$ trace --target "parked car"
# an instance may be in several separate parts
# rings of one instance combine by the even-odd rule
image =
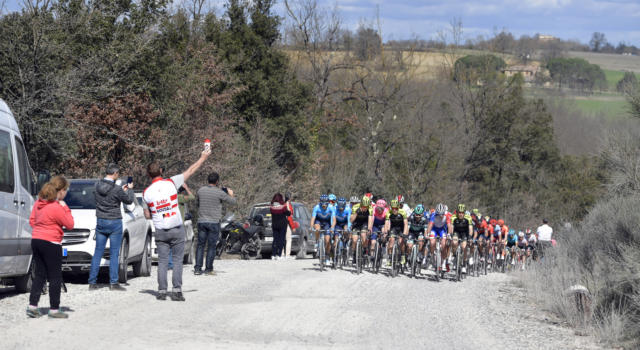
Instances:
[[[193,224],[191,219],[186,220],[191,215],[185,215],[185,219],[184,224],[186,233],[185,242],[184,255],[183,264],[192,264],[195,257],[197,245],[197,240],[194,240],[194,233]],[[157,262],[158,260],[158,256],[157,247],[155,241],[155,228],[151,219],[147,219],[148,222],[151,228],[152,232],[151,255],[152,261]],[[143,199],[143,192],[136,192],[136,198],[140,206],[144,208]]]
[[[292,247],[291,252],[301,258],[305,257],[309,253],[315,253],[315,238],[309,231],[311,216],[308,210],[302,203],[296,202],[292,202],[293,208],[293,219],[299,224],[299,228],[294,232],[292,232]],[[263,257],[272,254],[272,246],[273,238],[272,223],[270,211],[270,203],[259,203],[254,205],[251,209],[248,217],[252,218],[258,215],[263,216],[265,229],[264,232],[264,238],[262,241],[262,248],[261,252]]]
[[[33,274],[31,243],[31,230],[29,219],[34,202],[34,196],[37,192],[25,149],[17,123],[11,111],[5,102],[0,98],[0,256],[0,281],[5,284],[15,285],[16,289],[21,292],[30,290]]]
[[[63,271],[80,272],[86,272],[90,270],[91,262],[95,249],[96,235],[95,231],[96,223],[96,213],[95,186],[99,179],[71,179],[67,195],[64,200],[71,210],[75,223],[74,229],[65,231],[62,243],[62,247],[66,254],[63,258]],[[129,205],[121,205],[123,228],[123,237],[120,248],[119,259],[119,282],[126,283],[128,266],[133,265],[134,276],[149,276],[151,271],[151,255],[152,229],[144,215],[142,207],[135,201]],[[109,241],[100,263],[101,268],[109,268]]]

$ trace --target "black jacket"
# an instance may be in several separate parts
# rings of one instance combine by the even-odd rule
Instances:
[[[135,195],[133,190],[124,191],[121,186],[115,184],[115,182],[104,179],[102,179],[96,183],[95,191],[96,207],[96,217],[102,219],[122,219],[121,208],[120,210],[121,203],[130,204],[135,200]]]

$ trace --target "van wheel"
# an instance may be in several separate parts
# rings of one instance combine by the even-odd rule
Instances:
[[[20,277],[16,277],[14,281],[16,291],[23,293],[30,292],[35,275],[35,263],[33,260],[29,268],[28,273]]]
[[[121,283],[127,283],[128,254],[129,250],[128,238],[123,238],[119,254],[119,263],[118,274],[119,276],[118,281]]]
[[[141,260],[133,264],[133,268],[134,276],[138,277],[139,276],[151,276],[151,243],[150,236],[147,236]]]

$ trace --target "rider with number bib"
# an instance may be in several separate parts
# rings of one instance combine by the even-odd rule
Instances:
[[[370,249],[369,252],[373,251],[378,235],[383,233],[383,229],[386,221],[386,217],[389,210],[388,210],[386,201],[383,199],[378,199],[375,204],[373,208],[373,215],[369,217],[369,231],[372,233],[369,240],[370,244],[365,243],[365,247],[369,245]],[[370,258],[373,256],[370,254]]]
[[[528,241],[526,237],[524,232],[520,231],[518,232],[517,245],[520,250],[521,250],[519,259],[523,260],[522,268],[520,269],[524,270],[525,268],[526,261],[528,249],[527,250],[528,245]]]
[[[515,264],[515,258],[513,255],[513,247],[517,245],[518,239],[518,235],[517,235],[515,230],[511,228],[508,232],[506,240],[506,245],[508,250],[511,251],[512,255],[512,259],[511,264]]]
[[[450,229],[450,223],[447,219],[445,206],[441,203],[436,206],[435,211],[431,214],[426,232],[429,233],[430,245],[430,251],[433,256],[436,246],[436,239],[440,239],[442,266],[437,266],[438,270],[446,269],[446,258],[448,255],[446,244],[446,239]]]
[[[459,242],[461,245],[461,250],[463,254],[463,261],[467,259],[466,247],[468,239],[473,236],[473,227],[472,222],[469,215],[465,213],[465,204],[458,204],[456,212],[456,216],[453,220],[452,225],[453,226],[452,245],[453,253],[457,250]],[[466,273],[466,268],[462,265],[462,273]]]
[[[366,242],[367,230],[369,228],[369,224],[370,218],[372,214],[371,202],[369,197],[365,195],[361,200],[359,204],[356,204],[352,207],[350,219],[352,226],[351,225],[352,233],[352,250],[355,254],[356,252],[357,235],[360,234],[361,236],[362,242]],[[355,261],[355,255],[354,256],[354,263]]]
[[[334,209],[330,207],[327,194],[320,195],[320,202],[314,207],[310,224],[310,230],[314,231],[316,242],[318,242],[321,229],[327,231],[325,237],[325,251],[328,252],[330,247],[330,242],[331,232],[333,231],[335,219],[335,213]]]
[[[390,202],[391,211],[390,209],[387,213],[385,223],[384,232],[388,235],[394,235],[398,240],[398,245],[401,250],[401,264],[406,264],[406,259],[404,241],[403,237],[408,233],[408,226],[407,215],[403,209],[400,209],[399,201],[395,199]],[[387,252],[389,256],[391,256],[392,248],[394,244],[395,238],[390,236],[389,243],[387,246]],[[388,259],[388,266],[391,266],[391,259]]]
[[[408,219],[408,241],[407,247],[410,252],[413,247],[414,242],[418,241],[418,253],[423,256],[418,258],[423,261],[423,265],[426,261],[422,259],[426,259],[426,254],[423,254],[424,244],[424,239],[426,231],[428,225],[428,221],[425,215],[425,210],[423,204],[418,204],[415,208],[411,214]]]

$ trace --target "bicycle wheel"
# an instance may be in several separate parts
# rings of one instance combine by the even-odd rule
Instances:
[[[436,282],[438,282],[440,277],[441,261],[441,254],[439,244],[439,242],[436,246],[436,248],[432,257],[433,263],[433,267],[435,271],[435,278]]]
[[[456,248],[455,258],[456,262],[455,261],[456,271],[456,279],[459,283],[461,281],[462,277],[461,266],[462,268],[462,258],[461,249],[459,245],[457,250]]]
[[[378,240],[376,240],[376,242],[374,246],[373,255],[373,262],[371,267],[371,271],[374,273],[378,273],[379,269],[378,259],[380,258],[380,248],[379,244],[380,244]]]
[[[397,261],[398,249],[397,242],[394,242],[394,244],[392,248],[391,263],[392,261],[391,272],[391,277],[396,277],[397,275],[398,262]]]
[[[473,261],[474,261],[473,270],[473,274],[475,277],[479,277],[480,269],[479,270],[480,265],[480,262],[478,248],[476,245],[474,248]]]
[[[417,260],[418,256],[417,250],[417,246],[415,243],[412,247],[411,255],[410,260],[410,277],[415,278],[419,273],[419,268]]]
[[[358,275],[362,272],[363,264],[363,254],[362,249],[363,249],[362,245],[362,241],[360,237],[359,237],[357,241],[355,254],[356,258],[356,271]]]
[[[324,234],[320,234],[319,238],[318,249],[318,255],[320,270],[323,271],[325,266],[325,249]]]
[[[336,242],[332,242],[333,246],[333,260],[332,258],[333,264],[333,269],[334,269],[338,268],[341,261],[340,254],[340,249],[342,242],[340,241],[335,241],[335,239],[333,240]]]

